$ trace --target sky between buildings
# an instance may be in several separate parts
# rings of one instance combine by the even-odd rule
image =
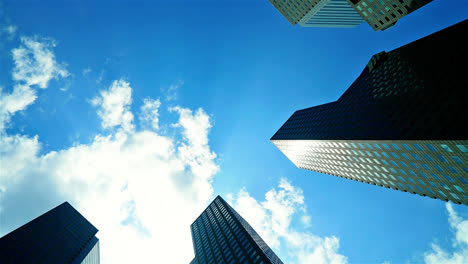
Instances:
[[[369,185],[297,168],[268,140],[294,111],[336,100],[358,76],[373,54],[394,49],[468,18],[468,0],[436,0],[404,18],[386,32],[375,32],[365,23],[352,29],[294,27],[266,0],[136,1],[0,1],[0,237],[46,211],[67,200],[98,228],[103,263],[187,263],[194,257],[189,226],[218,193],[229,201],[259,233],[285,263],[442,263],[468,263],[468,207]]]

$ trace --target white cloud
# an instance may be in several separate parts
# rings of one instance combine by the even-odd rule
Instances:
[[[153,129],[158,130],[159,128],[159,108],[161,104],[161,103],[159,99],[155,100],[150,98],[145,98],[143,102],[144,103],[141,107],[141,109],[140,120],[145,124],[150,124]]]
[[[446,206],[449,216],[448,220],[450,225],[451,230],[455,233],[455,237],[452,244],[453,248],[451,252],[445,250],[435,243],[431,243],[431,251],[426,252],[424,255],[424,259],[426,263],[433,264],[457,264],[468,263],[468,219],[462,219],[455,211],[451,203],[446,203]]]
[[[69,74],[67,70],[61,65],[56,62],[54,53],[52,52],[51,48],[55,47],[55,41],[49,38],[43,38],[41,39],[37,38],[21,37],[22,46],[12,50],[12,53],[15,64],[15,68],[13,70],[13,79],[28,86],[36,85],[40,88],[45,88],[48,86],[48,82],[52,79],[57,79],[60,77],[67,77]]]
[[[292,185],[285,179],[281,179],[278,189],[272,189],[265,194],[265,201],[261,202],[256,201],[244,188],[235,197],[230,195],[228,200],[232,201],[234,207],[259,234],[274,251],[281,252],[283,248],[289,253],[279,257],[287,263],[346,263],[348,258],[338,253],[339,245],[339,239],[334,236],[322,238],[305,231],[299,231],[291,225],[292,217],[298,214],[306,215],[306,219],[309,219],[306,212],[303,193],[301,189]]]
[[[13,60],[15,65],[12,72],[12,77],[15,83],[11,93],[4,93],[0,88],[0,131],[3,131],[5,127],[8,123],[11,117],[15,112],[23,110],[29,105],[33,103],[37,97],[35,87],[43,88],[47,88],[49,81],[53,79],[57,79],[69,76],[68,71],[61,65],[56,62],[52,49],[55,45],[54,41],[49,38],[37,38],[21,37],[21,46],[12,50]]]
[[[132,90],[128,82],[121,79],[119,80],[114,80],[108,90],[104,90],[100,92],[100,95],[92,99],[91,103],[95,106],[99,106],[98,115],[102,120],[101,124],[103,128],[111,128],[117,126],[121,126],[126,131],[134,130],[133,119],[133,115],[130,111],[130,106],[132,101],[131,96]]]
[[[0,189],[2,196],[0,203],[0,211],[8,211],[9,218],[2,220],[3,229],[7,226],[10,230],[0,230],[3,234],[25,223],[11,223],[24,203],[33,208],[43,207],[45,197],[58,197],[53,201],[57,204],[66,199],[99,229],[98,236],[101,241],[101,263],[188,263],[194,256],[189,226],[213,197],[212,179],[219,169],[215,161],[216,155],[210,149],[208,138],[211,121],[207,114],[201,109],[194,112],[182,107],[174,107],[173,112],[180,117],[173,127],[180,132],[180,137],[164,136],[150,130],[118,129],[108,135],[98,135],[88,144],[75,143],[73,147],[41,154],[40,143],[37,136],[32,138],[21,135],[4,135],[0,142],[2,170],[0,170]],[[132,90],[129,83],[118,79],[96,99],[99,114],[107,126],[133,126],[130,119],[125,117],[125,113],[131,114],[129,108]],[[14,199],[20,195],[21,199]],[[35,187],[39,183],[41,187]]]

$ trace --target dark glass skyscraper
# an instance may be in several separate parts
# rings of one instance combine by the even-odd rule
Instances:
[[[423,6],[433,1],[434,0],[347,0],[349,3],[361,16],[375,31],[388,29],[388,28],[393,26],[398,20]]]
[[[195,253],[195,257],[190,264],[200,263],[207,264],[228,263],[233,264],[250,263],[254,264],[259,263],[264,263],[281,264],[283,263],[248,223],[228,204],[218,195],[214,200],[194,222],[191,226],[192,237]]]
[[[294,25],[298,24],[303,27],[355,27],[362,23],[364,20],[354,8],[345,0],[269,0],[272,5],[294,26]]]
[[[464,36],[468,29],[468,19],[453,26],[389,52],[382,52],[373,56],[358,78],[337,101],[297,111],[288,120],[274,135],[270,140],[298,167],[371,184],[468,205],[468,133],[467,96],[468,80],[465,66],[468,60],[468,41]]]
[[[13,263],[68,263],[99,264],[99,242],[95,235],[98,230],[67,202],[64,203],[38,217],[26,224],[11,232],[0,239],[0,261],[2,264]]]
[[[269,0],[272,5],[293,25],[299,24],[303,27],[355,27],[361,24],[365,20],[375,31],[388,29],[394,25],[398,20],[432,1],[433,0]]]

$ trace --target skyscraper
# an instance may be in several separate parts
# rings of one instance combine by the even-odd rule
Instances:
[[[337,101],[297,111],[288,120],[274,135],[271,140],[297,167],[393,189],[468,205],[468,136],[467,93],[468,81],[465,64],[468,60],[467,41],[464,32],[468,32],[468,19],[448,28],[389,52],[382,52],[373,56],[358,78]]]
[[[67,202],[65,202],[6,235],[0,239],[0,260],[2,264],[13,263],[68,263],[99,264],[99,241],[95,236],[98,230]]]
[[[282,15],[293,25],[299,24],[304,27],[354,27],[362,23],[364,20],[352,7],[346,0],[269,0]]]
[[[384,30],[392,26],[401,18],[416,10],[430,2],[433,0],[347,0],[352,7],[356,10],[375,31],[380,30]]]
[[[428,3],[433,0],[269,0],[282,15],[293,25],[299,24],[304,27],[354,27],[365,21],[375,30],[384,30],[394,25],[398,20]]]
[[[205,264],[218,263],[253,263],[264,263],[281,264],[283,263],[248,223],[228,204],[218,195],[214,200],[194,222],[191,226],[192,237],[195,253],[195,257],[191,262],[191,264],[201,263]]]

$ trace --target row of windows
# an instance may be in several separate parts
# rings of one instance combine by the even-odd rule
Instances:
[[[391,173],[395,175],[399,174],[405,177],[410,176],[428,178],[430,177],[428,175],[432,176],[435,180],[440,181],[447,181],[453,183],[455,182],[452,177],[444,174],[442,179],[434,173],[425,172],[420,170],[416,170],[416,172],[410,169],[405,170],[401,169],[396,170],[396,169],[389,167],[385,167],[373,166],[366,164],[358,163],[344,162],[333,160],[320,158],[306,157],[302,157],[296,161],[297,163],[302,165],[309,166],[311,165],[314,166],[339,169],[341,170],[348,171],[348,170],[352,171],[357,169],[359,173],[363,169],[367,171],[372,175],[371,173]],[[459,176],[458,179],[462,184],[468,184],[468,182],[463,176]]]
[[[294,24],[298,22],[310,9],[316,5],[319,1],[305,0],[294,0],[296,1],[288,0],[283,0],[281,1],[273,0],[273,5],[285,15],[290,21],[294,22]]]
[[[423,163],[417,154],[413,154],[419,162],[412,162],[408,161],[406,162],[399,160],[391,160],[363,157],[340,155],[335,155],[320,153],[308,152],[302,153],[294,149],[286,149],[282,148],[283,152],[293,161],[304,161],[313,160],[317,158],[323,159],[320,161],[323,162],[340,166],[347,166],[380,171],[382,170],[386,172],[399,173],[406,175],[406,171],[400,168],[421,170],[424,171],[434,171],[455,174],[468,175],[468,168],[464,167],[456,167],[447,165],[443,166],[429,162],[430,163]],[[452,156],[452,159],[459,164],[463,164],[462,160],[455,156]],[[439,159],[447,162],[444,157],[439,156]],[[428,160],[432,160],[429,156],[425,155]]]
[[[429,150],[433,152],[439,152],[433,144],[417,144],[395,143],[359,143],[349,142],[325,142],[311,141],[307,141],[301,143],[305,145],[305,146],[313,148],[317,147],[318,148],[322,147],[327,148],[346,148],[353,149],[376,150],[396,150],[421,151],[425,151]],[[468,149],[465,145],[461,144],[456,144],[457,149],[454,151],[459,151],[463,153],[468,153]],[[440,148],[446,152],[455,152],[446,144],[439,144]],[[283,145],[280,142],[279,145]]]
[[[357,9],[362,12],[365,17],[372,23],[374,21],[373,18],[368,17],[367,10],[371,16],[372,15],[381,25],[373,24],[376,29],[380,27],[385,24],[391,23],[399,18],[394,14],[398,14],[400,18],[417,9],[421,6],[419,5],[415,5],[414,1],[411,2],[410,6],[404,0],[400,0],[399,3],[393,0],[388,0],[386,4],[383,0],[379,0],[374,2],[373,0],[368,0],[369,5],[365,1],[361,1],[360,4],[355,5]],[[385,22],[381,21],[385,19]],[[433,0],[429,0],[428,2]],[[391,18],[389,18],[391,14]]]
[[[456,167],[446,165],[443,169],[440,165],[431,163],[427,164],[422,162],[409,162],[405,163],[404,161],[392,160],[381,159],[362,157],[351,156],[323,154],[324,153],[305,153],[304,155],[300,155],[300,159],[307,159],[307,157],[317,157],[321,158],[328,159],[331,163],[339,165],[346,165],[338,160],[344,160],[351,161],[345,164],[350,164],[350,162],[358,162],[355,164],[349,166],[365,166],[369,167],[370,166],[362,163],[369,163],[378,170],[378,166],[379,167],[386,171],[386,167],[384,167],[380,164],[383,164],[387,166],[402,167],[406,168],[423,169],[430,171],[432,170],[436,170],[440,172],[448,172],[456,174],[468,174],[468,168],[464,167]],[[452,156],[452,158],[456,163],[463,164],[462,160],[455,156]],[[443,156],[438,156],[438,159],[442,162],[448,162]],[[415,154],[413,154],[416,160],[421,161],[421,159]],[[435,161],[428,156],[427,156],[428,161]],[[403,156],[409,159],[403,152]],[[293,156],[299,157],[297,154]],[[387,156],[383,155],[387,158],[389,158],[387,154]],[[376,164],[380,166],[372,165]],[[394,170],[392,167],[390,170]],[[377,157],[381,157],[380,155]]]
[[[460,164],[464,164],[463,160],[457,156],[446,156],[438,155],[432,156],[428,154],[420,154],[421,156],[415,153],[399,153],[380,151],[371,151],[363,150],[365,151],[357,150],[338,149],[324,148],[310,148],[304,152],[308,154],[313,153],[329,153],[349,155],[360,156],[378,157],[401,159],[422,161],[422,156],[426,160],[430,162],[434,162],[434,159],[443,163],[454,162]]]
[[[419,178],[418,180],[419,184],[410,178],[408,178],[408,182],[412,184],[399,182],[393,177],[394,181],[387,179],[366,176],[352,173],[344,172],[332,169],[324,168],[312,168],[304,166],[302,168],[316,171],[324,173],[368,183],[382,186],[391,188],[400,189],[403,191],[408,191],[414,193],[418,193],[425,196],[427,193],[430,196],[444,200],[450,199],[456,203],[461,203],[463,196],[466,201],[464,201],[465,205],[468,201],[468,195],[458,195],[454,192],[444,191],[440,189],[432,189],[428,186],[432,186],[434,188],[438,188],[433,182],[429,182],[432,184],[427,184]],[[440,184],[446,189],[450,189],[444,183]],[[460,186],[453,185],[457,190],[461,190]]]
[[[317,164],[300,164],[299,166],[303,168],[316,171],[323,172],[335,175],[345,175],[353,179],[358,179],[362,181],[369,182],[374,182],[380,185],[391,186],[397,187],[393,181],[397,182],[398,181],[403,182],[401,183],[395,183],[399,185],[404,184],[409,185],[406,183],[417,184],[423,186],[431,186],[439,189],[438,191],[443,188],[450,191],[457,191],[466,196],[467,191],[462,189],[459,185],[451,185],[453,189],[452,189],[445,183],[440,181],[440,178],[436,175],[431,175],[440,182],[435,183],[426,175],[425,179],[413,179],[409,176],[403,177],[399,176],[395,176],[391,174],[380,173],[360,170],[350,169],[345,171],[343,167],[329,166],[325,165],[322,163]],[[449,182],[454,182],[452,178],[448,176],[444,175]],[[452,196],[453,198],[459,197],[454,193]],[[408,190],[414,190],[411,186]],[[416,174],[412,176],[417,177]]]

